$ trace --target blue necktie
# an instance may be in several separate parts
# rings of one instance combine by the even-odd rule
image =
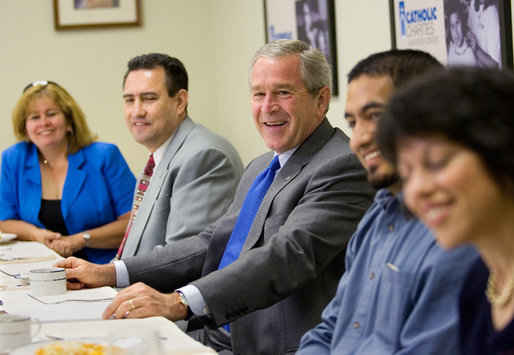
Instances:
[[[273,182],[276,170],[280,168],[280,163],[277,155],[266,169],[257,176],[249,190],[242,205],[240,212],[220,263],[218,269],[221,269],[230,264],[238,258],[256,215],[259,208],[266,193]],[[223,327],[230,332],[230,325],[226,323]]]

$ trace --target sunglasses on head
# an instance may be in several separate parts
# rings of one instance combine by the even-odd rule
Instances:
[[[29,84],[23,89],[23,92],[27,91],[31,87],[39,85],[46,86],[50,84],[52,84],[56,86],[60,86],[58,84],[52,81],[48,81],[45,80],[41,81],[36,81]]]

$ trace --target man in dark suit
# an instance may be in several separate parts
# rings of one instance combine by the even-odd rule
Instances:
[[[172,320],[183,319],[191,315],[202,323],[202,327],[188,334],[219,351],[238,353],[281,354],[293,352],[297,349],[302,333],[319,322],[321,311],[333,295],[342,272],[345,247],[358,222],[371,201],[374,192],[366,180],[366,174],[348,145],[348,137],[340,130],[332,127],[325,117],[331,94],[331,70],[322,52],[300,41],[281,40],[265,44],[254,56],[251,73],[251,105],[256,127],[266,144],[272,151],[257,158],[249,164],[237,189],[234,201],[224,216],[198,235],[153,252],[123,260],[131,286],[121,291],[104,312],[104,317],[133,318],[160,315]],[[246,199],[253,195],[255,178],[271,163],[278,156],[280,167],[264,197],[249,231],[242,242],[242,250],[228,266],[220,267],[229,251],[240,220],[246,217]],[[58,265],[68,268],[67,277],[80,282],[68,284],[70,288],[120,285],[121,267],[95,265],[69,257]],[[229,324],[230,330],[220,327]]]

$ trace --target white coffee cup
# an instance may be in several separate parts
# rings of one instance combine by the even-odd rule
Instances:
[[[66,291],[66,278],[65,269],[63,268],[51,267],[53,268],[48,268],[34,269],[29,271],[30,279],[30,285],[31,289],[30,294],[34,296],[43,296],[64,294]]]
[[[0,350],[11,350],[17,347],[31,343],[32,337],[38,334],[41,327],[39,320],[31,320],[31,318],[27,316],[7,314],[0,314]],[[32,334],[32,324],[35,324],[35,330]]]

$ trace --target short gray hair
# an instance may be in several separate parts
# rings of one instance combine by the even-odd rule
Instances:
[[[298,55],[300,60],[300,64],[302,79],[309,93],[314,96],[318,93],[321,88],[326,87],[332,88],[332,70],[326,59],[324,54],[319,50],[302,41],[296,40],[279,39],[268,43],[261,47],[255,54],[251,62],[249,80],[251,83],[251,74],[253,67],[258,59],[262,57],[275,58],[291,55]]]

